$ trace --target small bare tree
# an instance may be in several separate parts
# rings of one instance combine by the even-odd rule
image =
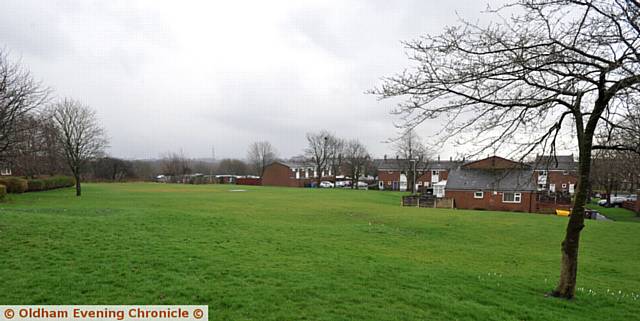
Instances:
[[[423,144],[421,137],[412,129],[410,129],[393,142],[393,149],[398,157],[401,166],[400,170],[406,174],[409,185],[411,185],[410,191],[415,194],[415,186],[412,182],[414,181],[414,176],[417,178],[423,174],[427,167],[427,162],[430,151],[424,143]]]
[[[316,180],[318,185],[320,184],[322,172],[326,170],[334,157],[337,149],[336,146],[340,141],[335,136],[326,130],[315,133],[307,133],[306,138],[307,136],[308,145],[305,151],[305,155],[314,165],[317,175]]]
[[[445,124],[439,139],[443,144],[455,137],[457,141],[475,147],[475,156],[487,149],[499,150],[521,159],[537,151],[555,153],[557,143],[569,140],[579,151],[579,178],[572,212],[561,247],[562,256],[559,283],[550,295],[570,299],[575,295],[580,234],[584,226],[584,208],[589,188],[592,150],[612,146],[594,144],[595,132],[605,124],[617,128],[622,121],[621,111],[638,100],[640,92],[640,2],[636,0],[520,0],[499,10],[491,11],[499,22],[483,25],[463,21],[460,26],[447,28],[442,35],[426,37],[405,43],[417,68],[386,79],[382,87],[373,91],[383,97],[406,96],[407,100],[399,105],[397,112],[404,117],[406,127],[411,128],[429,119],[442,118]],[[504,10],[508,10],[508,17],[503,17]]]
[[[330,153],[332,156],[328,161],[327,167],[329,168],[331,172],[334,176],[339,175],[343,166],[345,160],[347,143],[343,138],[334,137],[334,140],[331,146],[331,151]]]
[[[87,106],[77,101],[68,98],[60,101],[51,106],[48,112],[49,117],[52,119],[58,131],[58,138],[62,147],[65,160],[76,181],[76,196],[81,196],[81,173],[86,162],[90,160],[101,156],[108,143],[104,130],[99,123],[94,110]]]
[[[13,155],[8,155],[13,149],[14,145],[18,143],[19,137],[23,131],[32,129],[24,124],[20,124],[29,112],[41,106],[47,102],[49,95],[49,90],[41,85],[39,82],[34,81],[29,71],[17,63],[12,63],[8,58],[6,53],[0,50],[0,162]]]
[[[370,156],[365,146],[361,142],[356,139],[347,142],[344,149],[344,164],[349,174],[353,178],[352,188],[357,188],[359,177],[363,175],[370,160]]]
[[[259,141],[251,144],[248,151],[247,158],[250,164],[250,165],[257,175],[263,176],[265,167],[277,159],[277,154],[276,149],[267,141]]]
[[[171,176],[172,181],[176,181],[178,179],[177,176],[181,176],[191,174],[192,170],[191,161],[186,157],[182,149],[178,152],[168,152],[163,155],[161,159],[161,169],[164,175]]]

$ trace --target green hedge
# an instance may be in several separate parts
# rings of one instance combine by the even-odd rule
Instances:
[[[46,189],[45,181],[41,179],[31,179],[29,180],[28,181],[28,190],[29,192],[34,191],[42,191]]]
[[[55,176],[51,177],[38,179],[30,179],[26,180],[21,178],[14,177],[0,178],[0,182],[1,186],[6,186],[6,191],[9,193],[17,193],[38,191],[42,191],[73,186],[75,185],[75,181],[72,177],[66,176]]]
[[[65,176],[54,176],[49,178],[43,179],[45,183],[45,189],[53,189],[57,188],[70,187],[75,185],[75,180],[73,177]]]
[[[28,183],[26,179],[19,178],[15,177],[8,177],[6,178],[0,178],[0,184],[6,186],[6,191],[9,193],[22,193],[27,191],[28,189]]]

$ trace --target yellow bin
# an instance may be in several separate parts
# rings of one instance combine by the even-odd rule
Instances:
[[[571,212],[571,211],[566,210],[556,209],[556,214],[559,216],[569,216]]]

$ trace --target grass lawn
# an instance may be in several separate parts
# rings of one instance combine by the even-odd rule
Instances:
[[[76,198],[71,189],[13,195],[9,203],[0,204],[0,304],[208,304],[211,320],[637,320],[640,315],[640,223],[588,221],[582,235],[577,300],[567,301],[543,297],[554,286],[559,274],[560,246],[567,218],[532,214],[408,208],[400,208],[400,194],[388,192],[226,186],[139,184],[85,184],[82,198]],[[240,187],[247,192],[229,192]]]
[[[597,201],[600,199],[594,199],[591,203],[586,206],[591,209],[596,210],[607,217],[615,221],[640,222],[640,216],[633,212],[624,208],[617,208],[615,207],[609,208],[597,205]]]

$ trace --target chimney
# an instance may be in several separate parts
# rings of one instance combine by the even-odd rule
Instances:
[[[396,155],[396,160],[399,160],[399,155]]]
[[[384,159],[386,162],[387,158],[387,156],[385,153],[384,155]]]
[[[440,155],[438,155],[438,162],[440,162]]]
[[[452,156],[450,156],[450,162],[452,162]]]

